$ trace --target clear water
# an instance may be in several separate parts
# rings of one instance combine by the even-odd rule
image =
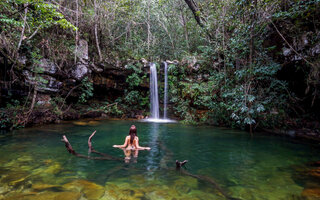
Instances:
[[[166,124],[150,123],[134,121],[85,121],[56,125],[47,125],[42,127],[28,128],[0,135],[0,199],[151,199],[227,199],[226,196],[245,200],[266,199],[303,199],[309,188],[320,188],[315,180],[307,177],[300,178],[308,169],[308,163],[320,160],[320,146],[313,144],[303,144],[291,139],[264,135],[255,135],[251,137],[245,132],[204,126],[198,127],[172,123]],[[136,125],[141,146],[151,146],[151,151],[140,151],[137,159],[133,157],[127,163],[123,161],[91,160],[76,157],[68,153],[60,139],[62,135],[66,135],[74,149],[79,153],[88,155],[87,140],[91,133],[98,130],[92,141],[95,149],[113,156],[124,158],[124,152],[120,149],[112,148],[112,144],[122,144],[132,123]],[[189,160],[184,171],[200,176],[197,178],[187,175],[180,171],[175,170],[175,160]],[[224,194],[214,185],[202,177],[208,177],[219,185]],[[311,193],[312,199],[318,199],[317,194]]]

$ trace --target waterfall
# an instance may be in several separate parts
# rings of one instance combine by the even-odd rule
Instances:
[[[167,72],[167,62],[164,62],[164,71],[165,75],[164,80],[165,81],[164,86],[164,113],[163,118],[166,119],[167,119],[167,107],[168,95],[167,97],[168,84],[167,79],[168,81]]]
[[[159,106],[158,89],[157,76],[157,72],[156,65],[153,63],[151,63],[150,66],[150,94],[151,112],[151,117],[154,119],[159,119]]]

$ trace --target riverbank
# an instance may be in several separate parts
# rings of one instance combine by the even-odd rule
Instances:
[[[100,110],[87,105],[80,106],[74,106],[72,109],[71,106],[66,110],[62,112],[56,112],[55,109],[44,108],[44,107],[37,108],[29,115],[27,111],[17,110],[18,109],[12,110],[2,110],[0,115],[1,129],[9,131],[15,129],[20,129],[26,127],[35,127],[40,125],[53,124],[59,124],[68,123],[72,120],[75,125],[94,125],[95,121],[104,120],[140,120],[146,117],[142,111],[138,111],[132,112],[125,114],[121,112],[116,113],[100,109]],[[305,125],[301,127],[295,126],[292,123],[285,129],[276,128],[272,129],[263,129],[253,133],[253,134],[257,134],[261,133],[266,134],[270,134],[282,136],[286,136],[291,138],[308,140],[317,142],[320,141],[320,126],[319,122],[312,122],[305,121],[299,125]],[[176,119],[178,121],[180,120]]]

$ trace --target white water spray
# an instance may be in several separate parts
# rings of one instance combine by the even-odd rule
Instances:
[[[151,63],[150,66],[150,102],[151,118],[142,120],[143,121],[149,122],[164,123],[174,123],[177,121],[173,120],[167,119],[167,63],[165,63],[165,92],[164,97],[165,95],[164,106],[164,119],[160,119],[159,116],[159,107],[158,88],[157,76],[156,65],[153,63]]]
[[[151,63],[150,66],[150,94],[151,112],[151,117],[154,119],[159,119],[159,106],[158,89],[157,74],[156,65],[153,63]]]

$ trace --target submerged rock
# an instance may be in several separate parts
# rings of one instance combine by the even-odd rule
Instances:
[[[61,190],[62,188],[62,187],[58,185],[54,185],[42,183],[35,183],[37,184],[32,184],[32,189],[36,191],[41,191],[50,189],[54,189]]]
[[[69,183],[63,185],[62,187],[67,190],[78,191],[84,194],[85,197],[89,200],[94,200],[98,199],[103,196],[104,192],[104,187],[95,183],[85,180],[76,180]]]
[[[304,197],[308,200],[313,200],[320,199],[320,188],[306,188],[308,189],[304,189],[302,193],[303,198]]]
[[[1,183],[4,184],[6,184],[10,186],[15,186],[19,184],[22,184],[29,176],[29,174],[25,171],[10,171],[5,177],[1,179]]]

